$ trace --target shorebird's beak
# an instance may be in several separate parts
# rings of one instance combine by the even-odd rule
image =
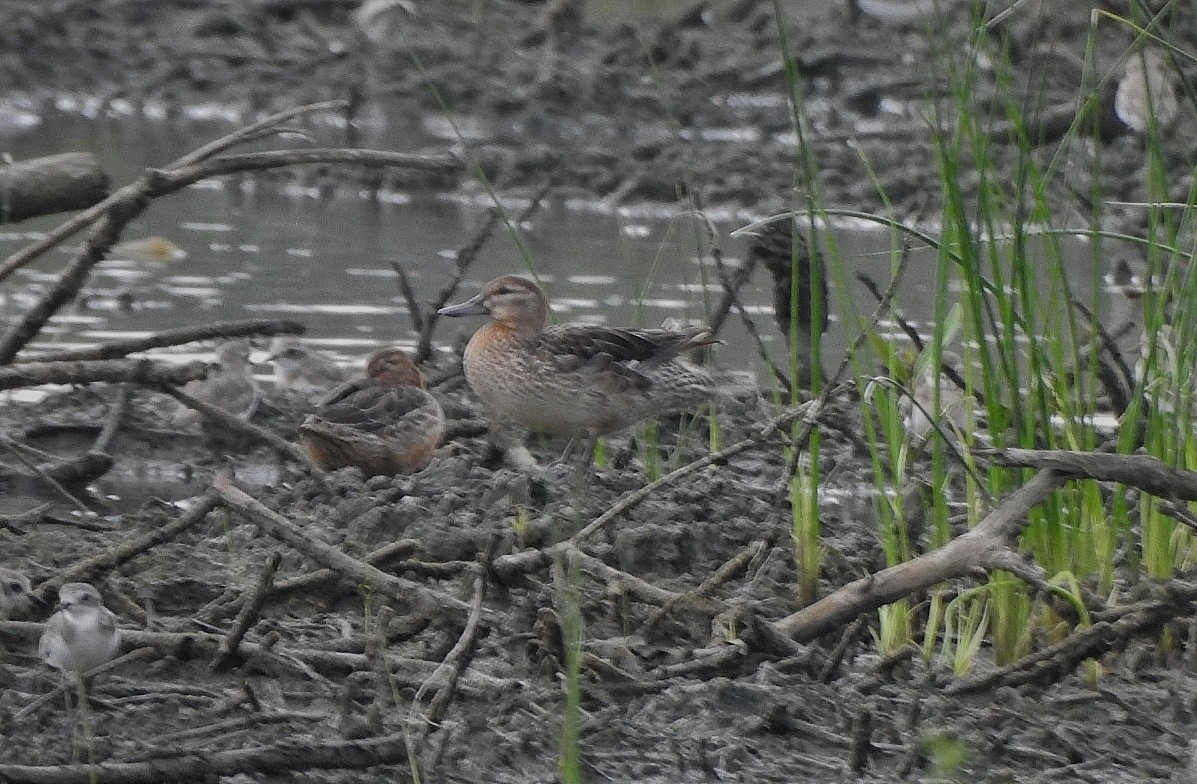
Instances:
[[[480,294],[464,302],[442,308],[438,312],[439,315],[455,317],[459,316],[478,315],[483,315],[489,313],[484,304],[484,294]]]

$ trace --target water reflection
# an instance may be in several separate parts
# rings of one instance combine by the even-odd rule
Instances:
[[[156,202],[126,230],[125,240],[163,236],[179,248],[166,259],[112,258],[98,266],[82,299],[55,316],[32,349],[66,349],[182,326],[245,318],[276,317],[300,321],[308,327],[303,343],[323,350],[341,364],[359,369],[365,356],[382,345],[414,346],[413,322],[392,264],[405,268],[420,303],[431,301],[454,275],[454,251],[469,242],[486,220],[487,199],[412,193],[370,194],[347,190],[334,199],[315,187],[280,188],[240,178],[202,183]],[[722,294],[703,220],[660,204],[613,210],[602,204],[572,200],[550,204],[520,229],[537,275],[551,296],[553,313],[561,321],[658,326],[667,318],[703,322]],[[73,150],[95,151],[120,186],[147,166],[160,165],[230,130],[227,124],[211,122],[183,127],[148,122],[63,116],[9,146],[17,159]],[[889,236],[876,228],[844,225],[834,231],[850,300],[861,313],[870,313],[876,303],[855,275],[863,272],[884,287],[895,256]],[[115,510],[134,507],[148,494],[182,498],[200,489],[174,463],[122,463],[97,485]],[[910,323],[927,334],[934,309],[936,257],[930,249],[916,247],[895,303]],[[60,247],[0,287],[0,318],[10,321],[33,305],[54,279],[72,249]],[[527,271],[515,242],[500,228],[489,241],[457,298],[474,294],[484,282],[502,273]],[[762,269],[742,292],[745,313],[753,319],[775,362],[784,367],[784,342],[773,324],[770,283]],[[715,361],[727,369],[753,369],[767,383],[755,344],[738,316],[727,319]],[[1065,244],[1067,266],[1078,291],[1088,291],[1095,274],[1093,250],[1079,240]],[[726,213],[719,224],[722,257],[731,267],[741,263],[750,241],[726,236],[756,216]],[[838,317],[843,297],[833,292],[831,327],[824,344],[825,367],[832,368],[853,336]],[[61,220],[49,217],[0,232],[0,258],[15,251]],[[1107,322],[1135,318],[1136,306],[1119,292],[1120,280],[1110,279],[1100,288]],[[157,351],[179,361],[210,357],[211,346],[195,345]],[[442,323],[437,337],[446,344],[479,324]],[[887,340],[908,341],[898,324],[883,319],[878,329]],[[15,492],[0,509],[16,513],[35,502]],[[274,481],[275,467],[245,466],[263,472],[261,482]],[[398,147],[396,138],[370,141],[376,148]],[[252,358],[266,360],[266,340]]]
[[[125,239],[160,236],[170,239],[181,251],[168,261],[108,260],[98,267],[81,302],[56,316],[36,347],[46,349],[212,321],[270,316],[300,320],[309,328],[305,341],[333,352],[341,362],[357,365],[373,348],[413,340],[412,319],[391,264],[405,268],[420,302],[432,300],[454,273],[453,251],[467,243],[485,220],[485,201],[410,193],[383,200],[347,189],[337,199],[307,187],[282,191],[241,177],[203,183],[154,203],[126,232]],[[702,221],[681,211],[648,208],[603,211],[595,204],[557,202],[546,207],[521,231],[537,275],[552,297],[554,314],[563,321],[657,326],[667,319],[703,322],[721,293]],[[229,129],[216,123],[181,126],[137,121],[62,117],[10,145],[17,158],[84,148],[95,152],[121,185],[145,167],[169,161]],[[863,272],[884,286],[893,258],[889,236],[880,231],[836,228],[835,237],[852,300],[863,314],[872,311],[873,299],[854,277]],[[915,249],[897,305],[913,325],[926,331],[933,311],[935,256],[929,249]],[[69,255],[60,248],[24,271],[3,290],[3,316],[10,319],[34,302]],[[462,295],[472,295],[483,282],[502,273],[527,270],[516,244],[502,228],[492,237],[471,272]],[[759,368],[755,345],[738,317],[727,320],[717,361],[728,368]],[[783,343],[771,319],[769,282],[762,269],[742,294],[747,313],[756,319],[763,338],[777,350]],[[725,236],[753,216],[728,214],[720,225],[722,258],[733,267],[742,259],[749,241]],[[0,254],[7,255],[59,221],[51,217],[0,234]],[[1085,245],[1077,240],[1066,247],[1076,281],[1091,280],[1093,262]],[[834,361],[849,342],[835,305],[824,354]],[[443,324],[438,336],[444,342],[476,325]]]

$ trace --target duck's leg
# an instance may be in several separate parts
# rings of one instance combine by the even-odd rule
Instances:
[[[572,456],[579,440],[576,436],[569,439],[563,452],[558,460],[559,463],[563,464],[567,464]]]
[[[574,484],[579,510],[584,511],[588,509],[591,499],[591,482],[595,451],[598,444],[599,436],[591,436],[586,439],[586,445],[584,453],[577,459],[574,472]],[[576,438],[571,440],[571,445],[580,440]]]

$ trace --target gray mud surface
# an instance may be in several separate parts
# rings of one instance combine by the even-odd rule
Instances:
[[[1197,702],[1197,626],[1174,623],[1167,652],[1154,634],[1116,641],[1095,683],[1084,668],[1032,671],[1022,684],[955,693],[949,664],[914,653],[882,659],[875,654],[876,615],[786,652],[769,647],[753,631],[755,619],[776,620],[798,609],[783,442],[768,437],[728,461],[679,478],[617,516],[580,546],[585,555],[502,576],[477,566],[480,554],[503,556],[559,542],[648,482],[645,440],[632,432],[609,439],[606,462],[578,485],[571,468],[552,465],[563,443],[531,440],[540,471],[512,469],[498,446],[513,439],[486,421],[451,368],[439,368],[448,381],[434,388],[458,429],[427,470],[411,477],[363,479],[353,468],[320,478],[261,449],[233,457],[239,480],[263,466],[276,476],[241,486],[316,541],[360,559],[386,544],[403,543],[381,569],[412,582],[404,602],[345,577],[270,592],[239,653],[212,670],[216,648],[274,552],[282,556],[275,587],[323,567],[231,508],[219,507],[171,539],[91,576],[127,631],[124,651],[149,645],[145,658],[96,678],[90,729],[58,699],[26,711],[54,682],[36,663],[36,624],[0,621],[0,781],[86,781],[87,772],[21,769],[89,760],[112,765],[101,780],[410,780],[409,742],[423,782],[556,782],[568,712],[564,648],[573,608],[580,608],[583,640],[577,733],[584,780],[625,782],[962,781],[995,782],[1168,781],[1185,769]],[[668,20],[574,22],[521,3],[426,3],[402,20],[402,54],[370,50],[348,23],[353,3],[263,2],[248,3],[10,3],[0,10],[0,90],[37,101],[67,92],[176,106],[210,100],[262,111],[349,94],[392,100],[411,119],[434,110],[428,79],[450,109],[489,120],[475,152],[503,193],[532,192],[551,175],[563,194],[623,201],[673,201],[681,188],[708,203],[765,213],[790,207],[796,149],[776,139],[790,130],[771,3],[704,4]],[[859,120],[878,115],[883,98],[928,107],[927,64],[937,55],[921,30],[835,15],[814,25],[790,19],[829,202],[866,210],[882,209],[857,152],[844,143]],[[139,391],[110,449],[119,475],[150,459],[170,463],[172,487],[186,473],[194,494],[183,507],[150,499],[135,511],[104,513],[92,531],[63,503],[0,531],[3,564],[25,570],[37,586],[97,553],[137,540],[186,514],[220,469],[200,435],[170,428],[165,399]],[[824,493],[848,499],[824,505],[825,594],[884,565],[867,487],[870,469],[850,400],[823,419]],[[1023,63],[1021,89],[1052,107],[1074,101],[1090,9],[1066,5],[1049,16],[1014,15],[1003,31]],[[859,140],[901,215],[933,211],[939,186],[924,120],[913,114]],[[99,385],[0,409],[0,430],[37,445],[81,449],[114,409],[117,391]],[[1101,124],[1106,198],[1137,199],[1142,149],[1107,118]],[[661,423],[660,459],[667,471],[706,454],[706,418]],[[748,399],[718,411],[724,445],[751,436],[775,410]],[[258,414],[258,422],[291,439],[306,403],[276,392]],[[1176,129],[1177,199],[1191,187],[1193,122]],[[1053,195],[1085,225],[1093,213],[1078,197],[1093,185],[1081,180]],[[1107,69],[1130,40],[1103,29],[1096,51]],[[475,633],[462,637],[480,578],[487,588]],[[969,20],[959,11],[944,21],[946,36],[963,41]],[[705,130],[755,129],[746,142],[713,141]],[[477,187],[465,174],[422,184],[445,189]],[[1194,13],[1169,23],[1193,42]],[[433,672],[451,653],[460,677]],[[0,491],[17,492],[19,480],[6,474]],[[994,167],[1002,171],[1004,147],[994,145]],[[719,573],[706,597],[693,593]],[[977,670],[996,669],[983,651]]]
[[[422,473],[365,479],[353,468],[318,477],[291,463],[266,487],[243,482],[257,499],[301,528],[305,536],[359,558],[387,544],[404,543],[381,567],[437,594],[398,602],[347,579],[272,592],[233,663],[213,672],[214,649],[274,552],[282,555],[276,586],[321,568],[234,511],[219,507],[188,530],[93,578],[126,628],[125,650],[152,644],[148,658],[95,679],[91,736],[59,700],[19,715],[54,683],[34,657],[37,624],[0,623],[6,647],[0,761],[49,766],[84,760],[165,764],[185,752],[214,767],[225,751],[301,742],[284,755],[310,781],[407,780],[407,766],[364,771],[352,745],[382,736],[402,758],[403,731],[427,735],[416,747],[424,780],[503,782],[556,781],[565,713],[563,619],[580,607],[585,651],[580,667],[580,747],[587,781],[938,781],[936,742],[966,749],[955,775],[962,781],[1166,781],[1185,759],[1197,683],[1186,646],[1166,657],[1148,639],[1103,662],[1109,669],[1094,688],[1079,671],[960,696],[943,692],[953,679],[946,663],[911,652],[884,660],[875,654],[873,617],[788,653],[771,651],[751,634],[753,618],[777,619],[798,609],[781,440],[769,437],[726,462],[679,479],[616,517],[580,548],[599,563],[568,559],[513,575],[488,574],[484,613],[444,714],[430,730],[420,721],[444,680],[432,673],[463,635],[467,615],[454,600],[473,601],[479,553],[509,554],[558,542],[646,483],[643,440],[632,434],[609,439],[606,466],[594,468],[580,491],[571,466],[552,465],[564,443],[532,440],[530,450],[545,468],[530,473],[505,467],[492,439],[469,424]],[[192,497],[179,507],[151,499],[133,513],[104,515],[98,532],[74,528],[67,507],[16,525],[5,535],[5,563],[26,568],[36,585],[88,557],[140,538],[179,518],[199,499]],[[200,434],[166,428],[162,399],[139,392],[111,453],[120,456],[112,472],[131,471],[150,455],[193,465],[195,487],[207,488],[216,467]],[[114,391],[98,387],[57,396],[36,407],[6,406],[3,427],[43,445],[88,433],[113,410]],[[826,504],[822,516],[829,590],[884,565],[868,501]],[[860,493],[862,458],[845,430],[854,427],[848,403],[828,414],[823,443],[827,495]],[[705,418],[689,421],[663,420],[659,448],[666,470],[705,454]],[[744,399],[718,412],[725,444],[751,437],[769,412],[763,403]],[[286,435],[303,413],[302,400],[275,392],[255,420]],[[476,422],[482,413],[451,383],[434,390],[457,422]],[[333,759],[351,770],[315,773],[305,753],[324,744],[339,745]],[[260,778],[288,764],[269,761],[217,769]],[[741,561],[705,599],[690,593],[736,557]],[[238,470],[274,462],[269,452],[260,449],[235,459]],[[416,713],[408,713],[417,690],[429,679]],[[667,613],[659,611],[667,591],[677,595]],[[848,771],[855,754],[866,766],[858,775]],[[379,654],[385,621],[386,676]],[[36,780],[0,766],[15,781]]]
[[[174,1],[162,3],[8,3],[0,33],[0,91],[44,113],[61,94],[95,97],[94,108],[155,105],[170,117],[197,101],[250,112],[274,111],[317,100],[350,99],[352,117],[378,123],[378,105],[392,127],[419,129],[423,118],[452,111],[468,141],[473,159],[503,194],[533,193],[551,177],[556,195],[605,200],[607,204],[676,202],[680,195],[761,215],[794,207],[797,157],[773,2],[698,2],[667,17],[605,15],[572,0],[537,3],[441,3],[378,17],[384,46],[350,23],[354,1],[264,0],[252,3]],[[944,3],[944,15],[903,25],[835,9],[789,8],[785,27],[808,122],[805,138],[817,162],[819,186],[828,205],[885,213],[874,175],[897,216],[937,216],[941,189],[932,138],[950,135],[959,117],[944,72],[965,67],[972,19],[962,4]],[[1114,91],[1132,35],[1112,22],[1097,26],[1090,69],[1084,64],[1093,4],[1050,2],[1011,15],[992,28],[992,48],[977,58],[983,65],[1008,52],[1010,71],[981,67],[973,72],[968,121],[992,129],[984,161],[954,185],[968,196],[985,176],[1011,177],[1018,134],[1023,132],[1046,162],[1068,171],[1046,194],[1060,223],[1083,228],[1093,222],[1095,194],[1110,202],[1144,200],[1142,141],[1114,115]],[[1171,197],[1181,202],[1192,186],[1197,127],[1189,105],[1164,144]],[[371,185],[479,190],[475,173],[464,166],[460,175],[413,182],[410,174],[369,175]],[[1183,1],[1160,22],[1173,41],[1197,42],[1197,14]],[[1107,204],[1105,228],[1142,228],[1142,210]],[[1083,96],[1097,95],[1076,142],[1060,145]],[[1010,123],[1010,107],[1000,95],[1015,95],[1024,118],[1021,131]],[[1113,2],[1108,11],[1126,13],[1125,3]]]

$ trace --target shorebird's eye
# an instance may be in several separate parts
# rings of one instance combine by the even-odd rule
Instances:
[[[24,589],[22,583],[15,581],[11,581],[6,586],[8,590],[12,593],[22,593]]]

